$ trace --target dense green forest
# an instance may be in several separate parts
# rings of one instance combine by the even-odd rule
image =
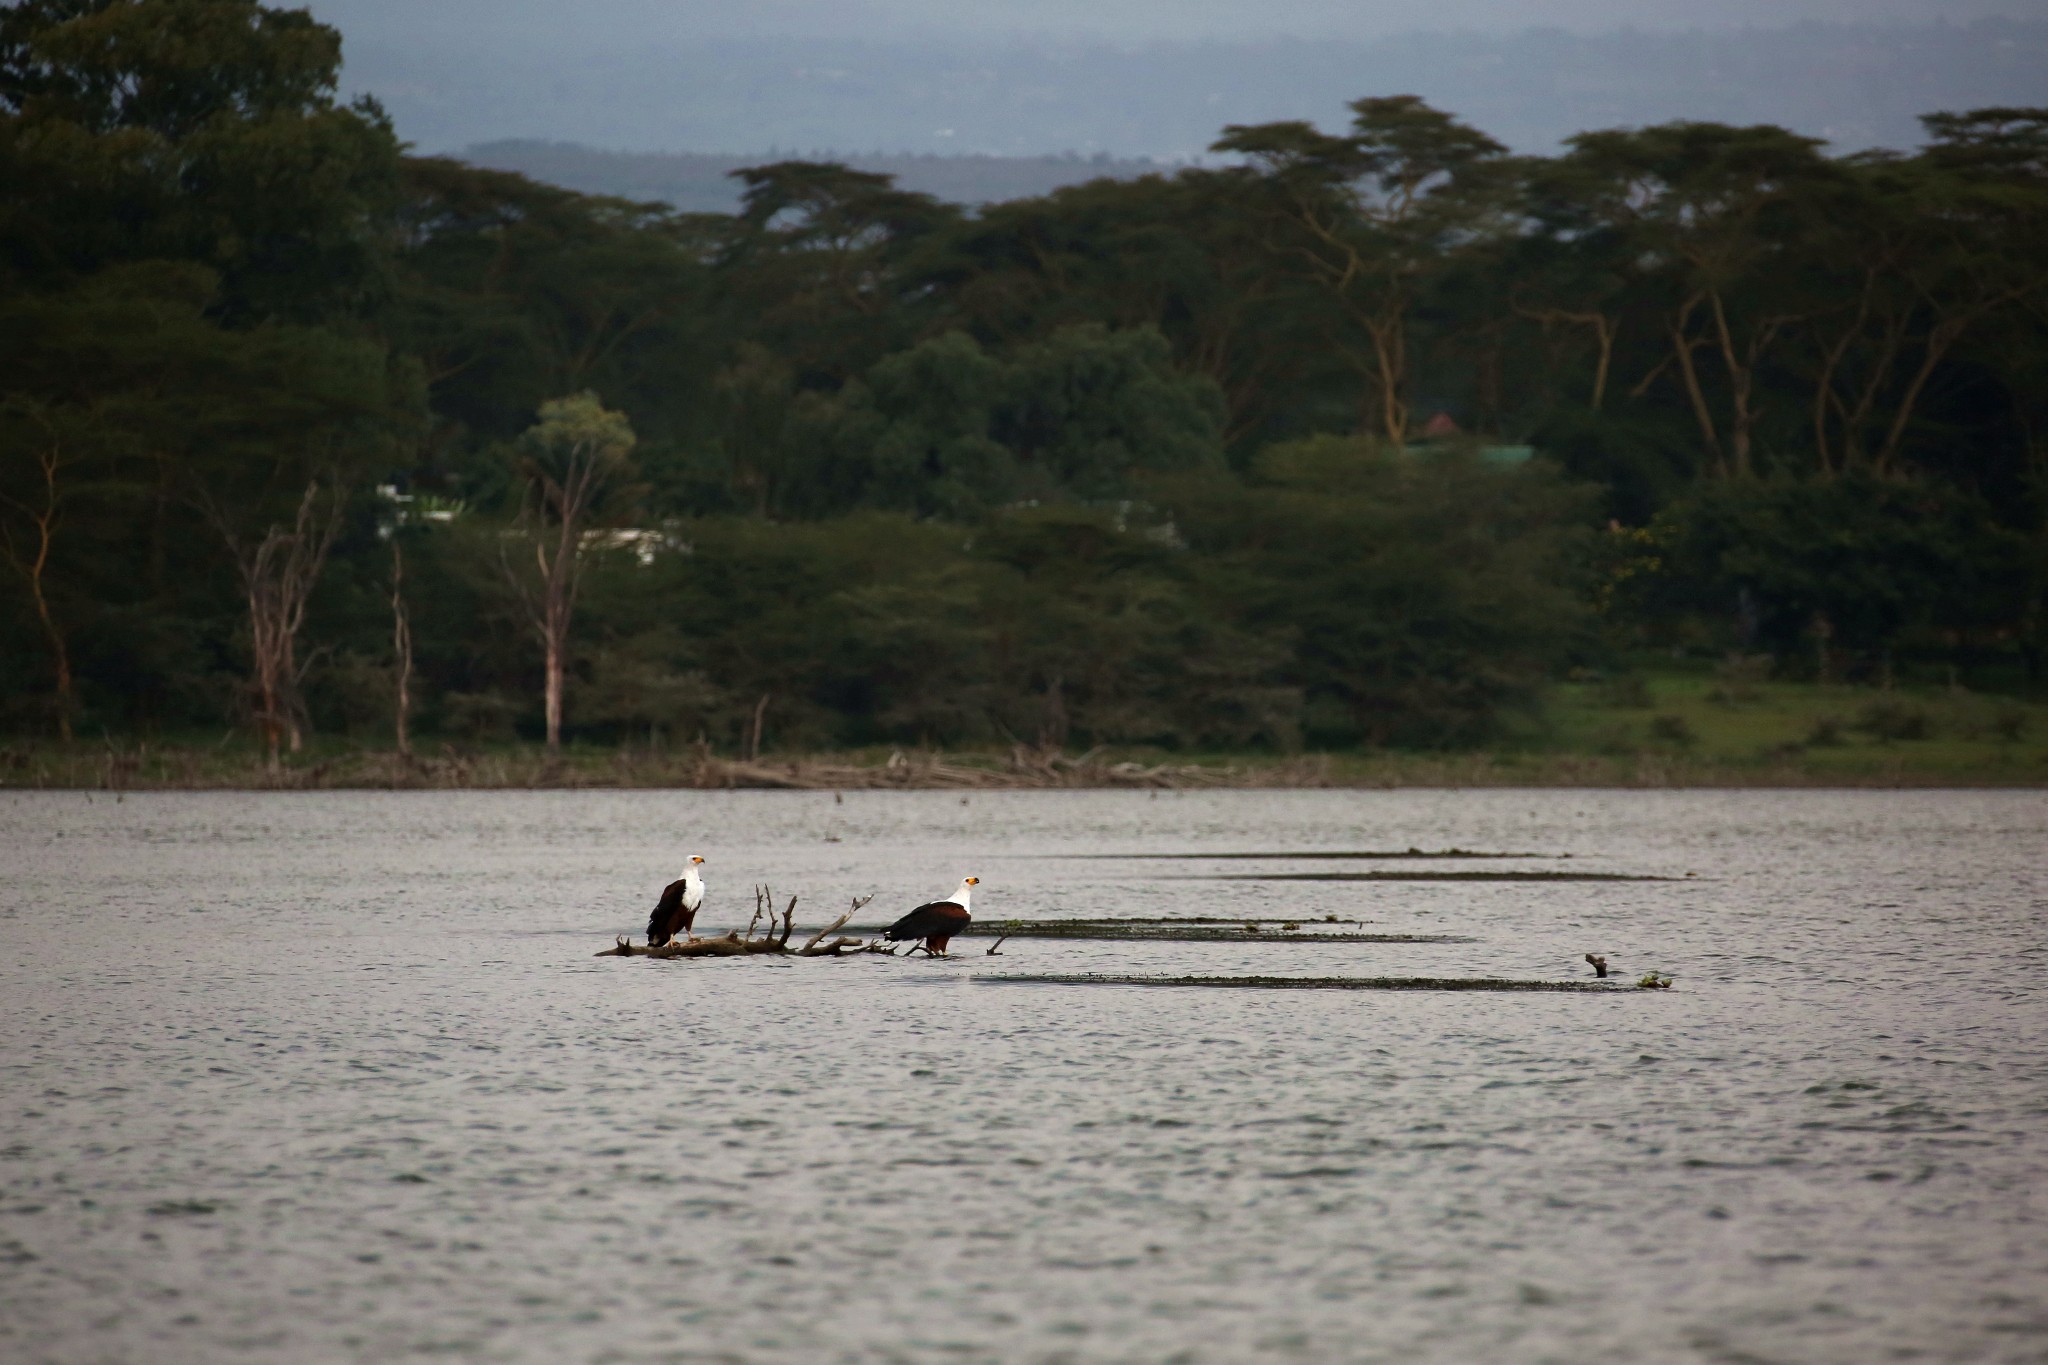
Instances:
[[[1089,184],[968,211],[832,163],[746,168],[738,214],[683,214],[407,153],[374,102],[338,103],[339,36],[307,15],[240,0],[27,0],[0,15],[0,725],[22,735],[184,734],[238,724],[287,752],[316,731],[390,744],[399,715],[419,734],[815,750],[871,744],[1141,745],[1208,750],[1472,746],[1533,715],[1558,679],[1615,674],[1649,649],[1768,660],[1781,677],[1946,676],[1989,691],[2039,688],[2048,636],[2048,109],[1931,114],[1921,150],[1843,158],[1783,129],[1691,123],[1582,134],[1555,157],[1521,157],[1414,97],[1361,98],[1342,132],[1289,122],[1220,130],[1230,167]]]

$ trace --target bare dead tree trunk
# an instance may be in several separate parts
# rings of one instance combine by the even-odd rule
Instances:
[[[1045,695],[1045,710],[1039,727],[1038,746],[1041,750],[1060,751],[1069,738],[1070,720],[1064,697],[1064,676],[1056,673],[1049,681]]]
[[[343,498],[337,485],[324,518],[319,515],[321,483],[317,478],[308,484],[290,531],[273,524],[253,549],[246,549],[217,516],[240,569],[248,607],[252,656],[251,684],[255,724],[264,741],[268,768],[274,774],[279,770],[281,742],[297,752],[303,744],[302,706],[299,690],[304,671],[296,657],[296,643],[308,601],[340,525]]]
[[[564,623],[559,613],[550,613],[550,618],[545,628],[544,703],[545,743],[550,757],[558,756],[560,750],[565,686],[564,639]]]
[[[25,518],[32,528],[32,545],[25,550],[17,544],[12,529],[0,522],[0,551],[27,583],[38,621],[51,650],[55,676],[54,702],[60,738],[68,745],[73,739],[74,684],[67,637],[57,620],[48,599],[47,582],[53,545],[61,517],[59,475],[66,462],[63,447],[53,434],[37,448],[35,457],[42,484],[41,495],[35,506],[6,495],[0,498]]]
[[[569,632],[581,575],[581,539],[583,524],[594,489],[594,471],[584,471],[586,478],[580,480],[573,469],[569,480],[554,497],[561,512],[554,555],[540,554],[540,566],[544,580],[541,625],[544,647],[544,709],[547,751],[551,758],[559,755],[564,713],[566,662]]]
[[[580,536],[589,490],[581,490],[572,464],[571,478],[559,482],[542,473],[533,476],[543,501],[542,515],[552,508],[560,516],[551,550],[544,529],[533,541],[538,582],[532,586],[501,549],[501,565],[507,579],[521,599],[543,650],[543,691],[547,754],[551,761],[559,756],[564,705],[567,639],[580,577]]]
[[[764,693],[759,699],[753,712],[748,742],[746,750],[746,761],[751,762],[758,760],[764,725],[765,712],[772,698],[772,694]]]
[[[395,699],[395,740],[397,752],[402,759],[410,759],[412,755],[409,733],[410,683],[413,667],[413,651],[408,608],[403,595],[403,567],[402,550],[395,538],[393,544],[392,605],[394,625]]]
[[[602,437],[584,435],[560,449],[558,466],[552,470],[537,463],[528,464],[529,503],[521,518],[531,518],[536,577],[531,583],[501,548],[501,565],[542,645],[544,657],[544,710],[548,761],[559,759],[563,721],[569,636],[584,566],[583,541],[587,522],[609,478],[619,468],[624,450],[608,447]]]

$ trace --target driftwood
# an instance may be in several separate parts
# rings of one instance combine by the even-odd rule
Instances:
[[[895,750],[883,766],[866,766],[809,757],[778,761],[750,757],[728,761],[699,749],[687,775],[678,774],[677,783],[702,788],[773,788],[807,790],[947,789],[960,791],[1051,788],[1144,788],[1169,790],[1250,785],[1266,787],[1319,787],[1331,784],[1327,757],[1306,757],[1263,766],[1255,773],[1237,768],[1104,761],[1098,748],[1072,758],[1057,749],[1019,745],[998,765],[953,761],[936,752]]]
[[[792,896],[778,917],[771,888],[756,886],[756,909],[745,932],[736,930],[722,937],[704,938],[691,937],[659,946],[634,945],[621,936],[613,948],[601,951],[594,956],[670,958],[770,955],[807,957],[840,956],[865,953],[895,955],[895,947],[845,935],[832,939],[873,896],[855,897],[848,910],[793,950],[790,946],[798,897]],[[757,938],[755,931],[766,918],[766,927]]]

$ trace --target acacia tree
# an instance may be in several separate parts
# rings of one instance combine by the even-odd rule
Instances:
[[[1215,381],[1226,401],[1225,437],[1231,444],[1253,434],[1324,360],[1313,319],[1329,318],[1331,306],[1312,281],[1272,268],[1270,197],[1238,171],[1187,170],[1171,178],[1102,179],[1060,189],[1043,197],[989,205],[951,231],[919,281],[946,300],[965,329],[983,340],[1026,341],[1087,320],[1118,329],[1154,327],[1172,342],[1176,365]]]
[[[726,234],[714,218],[680,215],[664,206],[582,195],[503,172],[436,158],[415,158],[405,162],[392,307],[388,311],[397,336],[420,356],[438,403],[464,420],[513,402],[530,411],[524,393],[571,392],[597,384],[614,393],[662,385],[674,360],[673,347],[702,327],[706,263]]]
[[[1916,197],[1923,234],[1921,248],[1905,257],[1903,272],[1922,323],[1919,360],[1906,374],[1872,464],[1880,474],[1897,472],[1908,430],[1934,376],[1965,336],[1997,313],[2040,300],[2048,291],[2048,109],[1989,108],[1962,114],[1935,114],[1923,120],[1935,141],[1918,160],[1924,174]]]
[[[1805,316],[1806,303],[1785,285],[1787,242],[1798,239],[1802,208],[1836,176],[1815,141],[1772,126],[1739,128],[1707,123],[1675,123],[1647,129],[1602,131],[1573,137],[1560,172],[1574,200],[1564,222],[1579,230],[1612,233],[1623,260],[1638,263],[1666,291],[1661,322],[1670,346],[1664,360],[1636,388],[1639,395],[1667,370],[1674,371],[1698,428],[1710,472],[1723,477],[1745,477],[1755,472],[1755,441],[1764,399],[1760,378],[1766,359]]]
[[[1346,351],[1367,380],[1379,426],[1394,445],[1406,444],[1410,426],[1410,318],[1426,283],[1456,267],[1464,249],[1490,236],[1499,225],[1501,169],[1506,149],[1498,142],[1412,95],[1354,100],[1352,129],[1344,136],[1327,135],[1303,121],[1228,126],[1211,150],[1247,155],[1260,169],[1291,237],[1290,254],[1299,267],[1323,285],[1365,336],[1367,351]]]
[[[846,381],[926,331],[937,300],[909,269],[912,262],[929,254],[963,212],[928,195],[896,188],[890,176],[853,170],[837,163],[789,161],[734,172],[743,185],[741,209],[718,257],[717,305],[738,331],[768,346],[810,380]]]
[[[1879,158],[1852,168],[1853,188],[1833,199],[1826,228],[1809,254],[1816,290],[1834,306],[1818,309],[1809,327],[1814,441],[1822,475],[1865,469],[1887,478],[1903,473],[1904,445],[1931,383],[1968,335],[2048,287],[2048,267],[2041,264],[2048,241],[2048,198],[2039,186],[1989,184],[1971,170],[1945,165],[1933,154],[1910,160]]]
[[[501,566],[543,647],[546,744],[550,758],[559,754],[568,640],[585,561],[585,532],[603,497],[614,491],[630,470],[629,457],[636,439],[625,415],[606,409],[595,394],[588,391],[542,404],[538,422],[524,435],[521,469],[525,484],[517,538],[530,543],[534,557],[531,569],[515,562],[508,550],[501,551]]]
[[[1818,309],[1803,331],[1811,356],[1811,421],[1817,470],[1824,479],[1868,465],[1873,439],[1898,388],[1898,372],[1915,350],[1916,304],[1909,278],[1911,254],[1927,247],[1906,187],[1915,174],[1896,157],[1884,155],[1852,161],[1820,224],[1808,267],[1815,289],[1835,300],[1835,307]]]
[[[1559,328],[1583,331],[1590,336],[1596,352],[1586,406],[1595,413],[1603,410],[1613,377],[1617,346],[1631,309],[1643,291],[1642,258],[1613,215],[1591,211],[1613,187],[1602,170],[1588,164],[1586,158],[1562,157],[1527,162],[1521,197],[1533,229],[1508,246],[1495,273],[1515,314],[1539,324],[1546,334]]]

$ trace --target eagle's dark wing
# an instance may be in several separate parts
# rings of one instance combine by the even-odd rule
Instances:
[[[955,902],[942,901],[922,905],[909,912],[886,930],[883,937],[890,941],[919,940],[937,937],[947,937],[960,932],[969,924],[971,917],[964,907]]]
[[[661,946],[687,925],[686,910],[683,903],[686,881],[677,879],[665,888],[650,918],[647,930],[649,946]]]

